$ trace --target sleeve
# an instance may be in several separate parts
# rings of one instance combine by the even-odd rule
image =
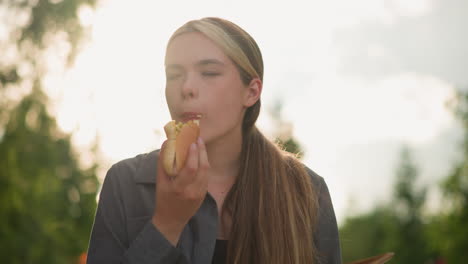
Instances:
[[[124,263],[128,264],[137,263],[141,264],[150,263],[154,264],[165,263],[184,264],[188,262],[182,252],[171,244],[157,229],[150,220],[145,225],[134,241],[129,242],[127,237],[126,226],[126,217],[122,200],[122,193],[119,187],[118,180],[119,169],[114,165],[107,173],[106,177],[103,184],[92,230],[88,249],[87,264],[109,263]]]
[[[337,223],[329,191],[324,179],[321,176],[318,190],[319,200],[318,221],[314,239],[318,252],[318,257],[319,263],[329,264],[342,263],[340,243]]]

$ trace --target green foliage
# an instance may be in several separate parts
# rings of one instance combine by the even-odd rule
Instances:
[[[399,210],[399,214],[403,222],[410,222],[419,218],[426,196],[426,189],[418,190],[416,189],[415,182],[418,175],[418,171],[411,158],[409,149],[404,148],[401,153],[401,158],[399,167],[397,170],[397,181],[394,187],[394,202]]]
[[[293,129],[292,124],[284,119],[282,116],[283,103],[278,98],[273,106],[269,111],[275,123],[276,130],[275,133],[275,143],[283,150],[293,154],[300,159],[303,157],[304,153],[300,143],[296,140],[292,134]]]
[[[388,252],[393,252],[397,242],[398,220],[390,208],[383,207],[379,207],[367,214],[347,218],[344,223],[340,228],[340,236],[342,248],[342,255],[344,262],[348,262]]]
[[[0,142],[0,211],[0,259],[6,263],[67,263],[86,250],[96,204],[95,200],[98,184],[96,173],[96,166],[83,170],[79,165],[70,143],[70,136],[62,134],[58,129],[53,118],[48,115],[45,106],[45,98],[37,89],[34,93],[24,98],[18,106],[12,111]]]
[[[72,63],[80,47],[80,42],[87,33],[87,29],[80,24],[78,13],[80,8],[85,5],[92,7],[96,6],[97,0],[70,0],[54,1],[48,0],[26,1],[8,0],[2,2],[0,5],[8,9],[19,17],[25,14],[29,17],[29,22],[24,25],[20,22],[16,21],[6,21],[13,32],[17,32],[19,34],[13,34],[10,39],[11,43],[17,45],[21,52],[25,59],[32,60],[36,60],[40,54],[38,53],[49,45],[53,35],[59,33],[65,33],[67,40],[71,45],[71,49],[68,55],[68,64]],[[27,46],[22,44],[28,43]]]
[[[466,250],[468,247],[468,157],[468,92],[463,93],[459,93],[456,99],[453,110],[461,123],[465,130],[464,141],[462,145],[463,149],[463,158],[455,167],[450,175],[443,181],[441,186],[444,197],[444,211],[440,214],[435,216],[430,226],[431,244],[432,248],[442,256],[450,263],[462,263],[466,262]]]
[[[277,137],[275,143],[282,149],[295,155],[298,159],[302,158],[304,153],[303,152],[297,140],[290,135],[289,137]]]
[[[96,205],[96,196],[98,185],[95,165],[85,169],[80,166],[70,140],[71,136],[63,133],[58,128],[54,118],[47,113],[47,96],[41,91],[42,79],[47,72],[47,60],[44,56],[44,50],[54,43],[55,36],[64,36],[70,47],[66,54],[64,65],[71,65],[86,31],[81,25],[78,16],[79,8],[84,4],[93,7],[97,0],[75,0],[53,1],[46,0],[30,1],[7,0],[0,2],[0,7],[8,10],[7,15],[0,18],[0,22],[6,27],[9,36],[0,43],[0,48],[10,51],[14,58],[0,62],[0,258],[2,263],[75,263],[78,256],[86,250]],[[30,71],[20,70],[30,67]],[[18,99],[18,95],[25,95]]]
[[[395,193],[392,208],[396,216],[398,229],[396,231],[396,242],[393,250],[398,253],[394,258],[396,263],[422,263],[428,260],[428,247],[426,241],[426,237],[424,228],[422,210],[426,197],[426,189],[418,190],[415,185],[415,183],[418,173],[417,169],[411,158],[409,150],[405,148],[401,154],[401,158],[400,165],[397,171],[397,181],[394,187]]]
[[[0,90],[7,88],[18,89],[18,85],[27,80],[34,82],[42,79],[47,70],[47,61],[44,61],[43,54],[44,50],[52,44],[56,36],[60,36],[68,42],[70,48],[66,52],[66,58],[65,65],[71,66],[81,46],[82,41],[87,37],[88,29],[82,26],[79,19],[79,11],[82,6],[94,7],[98,0],[72,0],[54,1],[46,0],[28,1],[8,0],[6,1],[0,1],[0,8],[8,10],[7,15],[0,18],[0,22],[6,27],[9,34],[5,41],[0,42],[0,49],[8,51],[15,55],[15,61],[5,60],[0,64]],[[19,69],[25,66],[33,68],[32,72],[23,72]],[[4,108],[6,102],[2,102]]]
[[[393,200],[386,205],[378,207],[367,214],[355,216],[346,220],[340,231],[342,239],[343,257],[346,262],[364,258],[388,252],[395,252],[394,263],[423,263],[429,259],[429,253],[422,218],[422,207],[424,203],[426,195],[426,189],[417,190],[415,183],[417,178],[418,172],[411,158],[409,150],[405,148],[402,152],[400,164],[397,170],[397,174],[396,181],[394,185],[394,193]]]
[[[348,218],[340,228],[344,261],[347,262],[390,251],[396,252],[392,262],[397,263],[431,263],[440,260],[446,263],[465,263],[468,244],[468,110],[468,93],[459,93],[453,105],[453,111],[463,126],[465,135],[463,145],[463,158],[443,181],[440,187],[443,195],[443,208],[438,212],[428,217],[424,215],[423,210],[426,198],[426,188],[417,188],[415,183],[418,175],[418,170],[412,161],[409,150],[404,149],[401,154],[401,162],[396,174],[396,183],[393,188],[394,192],[393,200],[387,205],[378,207],[369,213]]]

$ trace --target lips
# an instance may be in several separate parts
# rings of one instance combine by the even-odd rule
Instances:
[[[185,112],[181,114],[181,119],[183,122],[187,122],[191,120],[200,120],[202,118],[202,114],[197,112]]]

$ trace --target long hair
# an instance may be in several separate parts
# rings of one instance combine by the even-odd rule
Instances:
[[[317,197],[309,176],[302,163],[266,138],[257,128],[255,124],[260,112],[260,98],[256,103],[247,109],[243,118],[242,131],[242,146],[240,168],[235,182],[225,198],[221,214],[222,226],[227,226],[227,219],[231,218],[232,223],[229,235],[227,263],[266,263],[271,264],[298,263],[314,263],[316,254],[313,235],[316,222],[317,202]],[[174,32],[168,43],[179,35],[189,32],[200,32],[217,44],[234,63],[239,71],[242,82],[247,86],[253,78],[258,78],[263,81],[263,61],[261,53],[254,39],[244,30],[232,22],[218,18],[209,17],[198,20],[191,20]]]

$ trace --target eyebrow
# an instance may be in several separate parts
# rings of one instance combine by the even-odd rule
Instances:
[[[199,66],[214,65],[218,65],[222,66],[226,65],[221,61],[216,59],[204,59],[199,61],[194,65]],[[183,68],[183,66],[179,64],[169,64],[164,68],[168,69],[172,68],[179,69]]]
[[[206,59],[202,60],[195,64],[198,66],[203,66],[213,64],[217,65],[224,66],[224,63],[222,61],[215,59]]]

